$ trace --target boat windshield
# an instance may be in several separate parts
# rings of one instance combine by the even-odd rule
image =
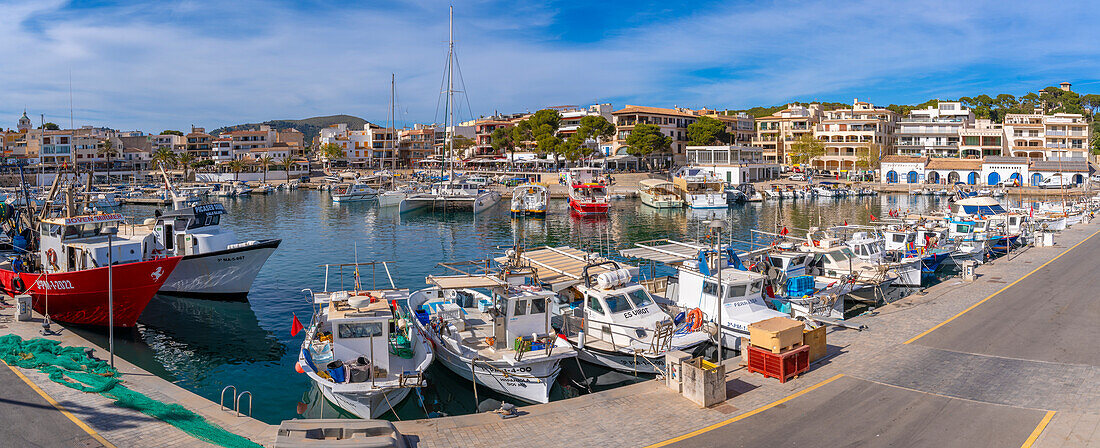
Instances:
[[[188,227],[188,229],[194,229],[209,226],[219,225],[220,221],[220,214],[210,214],[208,215],[196,215]]]
[[[631,300],[634,304],[635,308],[642,308],[651,304],[652,304],[652,301],[648,294],[642,289],[636,289],[628,292],[627,295]]]
[[[630,310],[630,303],[624,296],[614,295],[609,295],[604,298],[604,300],[608,307],[609,312],[614,313],[626,311]]]

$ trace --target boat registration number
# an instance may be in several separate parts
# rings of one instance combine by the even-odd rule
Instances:
[[[642,308],[634,310],[631,310],[624,313],[624,318],[628,318],[649,313],[649,310],[647,306],[646,308]]]
[[[68,290],[75,289],[70,281],[66,280],[54,281],[50,281],[38,280],[34,283],[37,289]]]

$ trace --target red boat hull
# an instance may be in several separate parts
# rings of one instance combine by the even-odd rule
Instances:
[[[572,198],[569,199],[569,206],[577,213],[586,215],[595,214],[606,214],[609,208],[609,204],[600,202],[582,202]]]
[[[108,288],[108,268],[102,267],[86,270],[51,274],[47,276],[39,273],[18,273],[0,269],[0,289],[9,294],[25,293],[18,286],[26,286],[26,294],[32,295],[34,310],[43,315],[47,314],[47,298],[49,318],[54,321],[81,325],[104,326],[109,325]],[[167,279],[182,257],[173,257],[113,266],[113,284],[114,324],[118,327],[133,327],[146,306]]]

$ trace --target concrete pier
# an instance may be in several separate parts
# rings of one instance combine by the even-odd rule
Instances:
[[[1100,444],[1100,350],[1092,341],[1100,337],[1100,301],[1095,300],[1100,280],[1094,273],[1095,254],[1100,252],[1100,223],[1080,225],[1058,234],[1056,247],[1033,247],[979,268],[976,282],[952,279],[850,321],[870,327],[863,332],[830,328],[828,355],[802,377],[784,384],[736,369],[726,375],[728,401],[703,410],[655,380],[563,401],[521,408],[528,414],[504,421],[492,413],[396,423],[398,429],[424,447],[467,446],[599,446],[604,447],[687,446],[1018,446],[1067,447]]]
[[[211,446],[168,424],[135,410],[119,407],[110,399],[99,394],[81,392],[54,382],[38,371],[9,366],[0,362],[0,422],[0,446],[159,447],[198,447]],[[205,418],[209,422],[265,446],[273,446],[277,427],[221,409],[219,405],[167,381],[116,356],[114,365],[123,375],[123,385],[152,399],[181,405]],[[41,316],[36,313],[32,321],[20,322],[13,319],[14,307],[4,306],[0,311],[0,334],[15,334],[25,339],[40,337]],[[55,324],[51,327],[61,335],[46,338],[59,341],[66,346],[95,347],[95,357],[106,360],[108,351]],[[3,303],[9,305],[14,302],[8,297]]]

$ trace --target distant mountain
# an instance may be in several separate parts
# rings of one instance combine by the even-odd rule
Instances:
[[[215,129],[209,133],[213,135],[234,131],[256,129],[261,125],[268,125],[277,130],[293,128],[303,132],[307,146],[319,135],[319,130],[334,124],[346,123],[349,129],[362,129],[367,121],[358,117],[347,115],[333,115],[295,120],[273,120],[260,123],[252,123],[229,126]]]

